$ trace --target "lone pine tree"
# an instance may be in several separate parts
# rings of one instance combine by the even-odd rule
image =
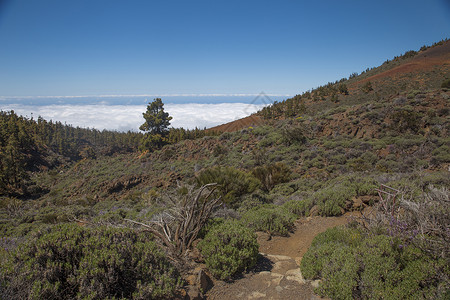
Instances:
[[[168,113],[164,112],[164,104],[160,98],[156,98],[154,101],[148,104],[147,109],[143,114],[145,122],[138,128],[146,133],[141,142],[141,148],[144,150],[150,150],[157,149],[161,147],[167,143],[168,127],[172,118]]]

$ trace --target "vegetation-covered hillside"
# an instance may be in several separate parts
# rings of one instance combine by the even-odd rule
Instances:
[[[229,280],[254,265],[258,256],[255,231],[264,231],[272,235],[289,235],[296,219],[305,216],[338,216],[353,210],[366,212],[370,206],[373,213],[347,227],[334,229],[318,236],[302,262],[301,269],[307,279],[322,279],[316,293],[338,299],[397,298],[447,298],[449,294],[449,212],[450,161],[449,116],[450,42],[443,41],[417,51],[410,51],[379,66],[272,105],[245,120],[213,128],[221,135],[205,131],[170,130],[161,145],[149,151],[137,151],[144,135],[82,129],[42,120],[29,120],[10,112],[2,112],[0,121],[1,169],[0,182],[1,272],[0,296],[6,299],[73,298],[162,298],[181,297],[186,275],[202,261],[216,278]],[[380,199],[377,189],[383,184],[393,189],[396,201],[390,196]]]

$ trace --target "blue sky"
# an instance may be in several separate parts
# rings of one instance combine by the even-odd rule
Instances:
[[[319,85],[380,64],[387,59],[413,49],[450,37],[450,4],[446,0],[372,1],[183,1],[46,0],[0,0],[0,96],[19,96],[163,94],[229,94],[242,93],[257,94],[262,91],[273,94],[293,95]]]

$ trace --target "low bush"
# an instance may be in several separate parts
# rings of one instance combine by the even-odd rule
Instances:
[[[446,88],[450,89],[450,79],[447,79],[443,81],[441,85],[441,88]]]
[[[309,279],[322,278],[322,282],[316,290],[320,295],[338,299],[426,299],[445,298],[445,283],[439,275],[446,267],[445,260],[434,260],[417,248],[411,245],[406,246],[394,238],[383,235],[367,235],[358,229],[337,227],[320,234],[315,238],[310,248],[303,258],[301,264],[302,274]]]
[[[435,165],[446,163],[450,162],[450,147],[447,145],[443,145],[439,147],[432,151],[432,154],[431,163]]]
[[[56,226],[43,232],[36,232],[32,238],[7,256],[3,262],[0,275],[2,289],[1,290],[1,299],[74,299],[78,298],[89,299],[130,298],[148,299],[161,298],[173,296],[175,291],[181,283],[181,278],[174,267],[170,264],[154,242],[150,241],[151,235],[136,232],[129,229],[122,229],[101,227],[93,229],[70,224]]]
[[[242,214],[241,222],[245,225],[257,231],[265,231],[275,235],[287,235],[290,229],[292,229],[296,216],[282,206],[271,205],[269,204],[267,205],[263,205],[249,210]]]
[[[345,208],[346,202],[357,196],[370,195],[375,194],[374,190],[377,186],[375,181],[369,178],[359,178],[355,176],[344,176],[331,181],[329,185],[313,194],[314,202],[319,206],[319,214],[326,216],[334,216],[341,215]]]
[[[303,216],[307,215],[309,211],[312,208],[313,204],[313,200],[310,198],[308,198],[304,200],[291,200],[286,202],[282,205],[284,209],[285,209],[289,212],[296,215],[297,216]]]
[[[401,133],[408,131],[415,133],[417,133],[420,128],[422,121],[421,114],[411,109],[406,108],[402,108],[395,111],[390,115],[392,122],[392,129],[397,131]]]
[[[304,144],[307,140],[307,139],[304,132],[304,128],[300,126],[292,126],[286,125],[288,126],[283,127],[282,133],[284,141],[287,145],[296,144],[294,143]]]
[[[264,190],[268,192],[278,184],[281,183],[288,182],[291,175],[291,171],[285,164],[281,162],[276,163],[272,164],[254,168],[252,172],[255,177],[260,180],[261,183]]]
[[[210,168],[203,171],[196,177],[197,185],[200,186],[211,183],[218,183],[218,189],[222,195],[222,202],[229,204],[234,204],[237,198],[241,196],[252,192],[259,187],[259,182],[253,175],[232,167],[225,167],[215,166],[217,167]]]
[[[202,255],[205,259],[206,265],[211,273],[216,277],[223,280],[229,279],[233,276],[255,265],[257,260],[259,246],[257,242],[256,236],[252,231],[236,221],[227,221],[214,227],[207,233],[205,237],[198,245]]]

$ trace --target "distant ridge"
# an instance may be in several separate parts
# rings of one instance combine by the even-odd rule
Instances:
[[[396,57],[392,60],[388,60],[380,66],[373,68],[362,73],[345,81],[349,89],[350,95],[361,94],[360,90],[362,85],[368,82],[376,85],[388,87],[390,84],[402,82],[406,86],[405,82],[409,82],[416,81],[421,83],[430,82],[422,85],[431,88],[440,88],[441,81],[436,81],[436,78],[446,78],[450,76],[450,40],[444,40],[429,47],[424,46],[418,52],[414,51],[408,51],[413,53],[412,57],[407,56],[408,52],[402,56]],[[223,132],[232,132],[253,126],[264,124],[265,120],[259,113],[207,129],[208,131]],[[305,104],[311,104],[312,100],[306,100]],[[433,80],[429,78],[428,74],[433,74]],[[280,101],[277,105],[282,105],[284,101]],[[436,76],[437,72],[441,76]],[[296,97],[285,100],[288,101]]]

